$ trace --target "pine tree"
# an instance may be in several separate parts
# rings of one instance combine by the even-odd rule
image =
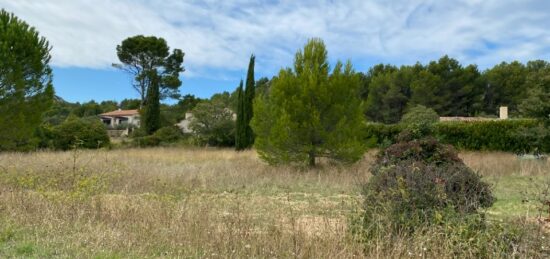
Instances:
[[[29,150],[35,147],[33,136],[42,120],[42,114],[50,108],[54,95],[54,90],[52,84],[52,71],[49,65],[51,48],[47,40],[39,35],[37,30],[7,11],[0,9],[0,150]]]
[[[160,87],[159,77],[156,70],[148,72],[148,75],[151,80],[147,93],[146,105],[145,106],[142,117],[143,129],[146,134],[152,134],[160,128],[160,91],[159,87]]]
[[[246,81],[246,86],[244,94],[244,119],[243,124],[245,129],[244,136],[244,141],[243,148],[250,148],[254,143],[254,132],[250,126],[250,122],[253,117],[253,102],[255,95],[255,82],[254,75],[255,57],[253,54],[250,59]]]
[[[236,132],[235,135],[235,146],[237,151],[244,150],[246,147],[245,138],[244,140],[245,135],[246,127],[245,129],[244,114],[244,100],[243,81],[241,80],[240,84],[237,90],[238,98],[237,103],[238,101],[237,110]]]
[[[311,39],[302,51],[296,53],[294,69],[282,69],[272,81],[269,95],[258,98],[254,104],[255,115],[252,120],[251,124],[256,134],[255,146],[261,158],[272,164],[280,164],[293,163],[314,166],[318,157],[324,157],[339,162],[355,162],[363,156],[365,149],[362,136],[364,119],[361,106],[360,94],[361,80],[358,74],[354,72],[350,62],[345,65],[338,62],[330,75],[325,44],[319,39]]]

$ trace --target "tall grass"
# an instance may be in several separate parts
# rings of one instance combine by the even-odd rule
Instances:
[[[213,149],[152,148],[146,149],[22,153],[0,153],[0,257],[97,257],[101,258],[134,257],[206,257],[211,258],[278,257],[312,258],[399,257],[415,253],[403,240],[397,240],[391,249],[366,249],[349,230],[351,215],[361,213],[360,185],[369,179],[368,169],[373,159],[373,152],[367,154],[361,162],[351,167],[325,165],[312,170],[268,166],[260,162],[253,151],[241,152]],[[493,153],[466,153],[461,156],[471,167],[490,177],[496,183],[511,177],[548,178],[550,163],[520,162],[507,154]],[[444,247],[433,248],[430,255],[445,257]]]

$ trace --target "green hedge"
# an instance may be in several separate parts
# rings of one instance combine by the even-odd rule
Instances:
[[[396,142],[397,137],[399,133],[403,130],[403,126],[399,124],[393,124],[371,123],[367,123],[365,127],[365,135],[367,138],[367,146],[371,148],[376,147],[386,147]]]
[[[433,133],[436,138],[443,143],[450,144],[460,149],[479,151],[477,150],[499,151],[514,152],[518,153],[523,152],[542,152],[546,153],[550,152],[550,134],[537,120],[496,120],[492,121],[483,121],[467,122],[463,121],[451,122],[440,122],[433,125]],[[367,143],[371,146],[386,146],[390,143],[395,142],[397,136],[402,130],[404,126],[398,125],[389,125],[369,123],[366,127]]]

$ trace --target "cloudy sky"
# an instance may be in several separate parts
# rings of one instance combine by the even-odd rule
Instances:
[[[249,0],[208,0],[202,1],[180,0],[0,0],[0,7],[12,12],[36,28],[52,44],[52,65],[54,69],[54,82],[58,95],[70,101],[105,100],[109,99],[120,100],[138,96],[132,89],[128,76],[112,68],[111,64],[117,62],[115,47],[125,38],[139,34],[160,36],[166,39],[171,48],[181,48],[185,53],[182,93],[190,93],[205,98],[217,92],[232,91],[245,74],[249,56],[253,53],[257,56],[257,76],[273,76],[282,67],[290,66],[295,52],[311,37],[321,37],[327,45],[331,61],[351,59],[357,71],[365,71],[375,63],[388,63],[398,65],[420,62],[424,63],[447,54],[466,64],[476,63],[481,70],[503,61],[541,59],[550,60],[550,1],[542,0],[343,0],[278,0],[253,1]]]

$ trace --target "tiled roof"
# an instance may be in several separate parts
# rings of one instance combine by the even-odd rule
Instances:
[[[102,116],[108,116],[112,117],[119,116],[132,116],[140,114],[138,110],[116,110],[114,111],[109,112],[105,113],[99,115]]]

